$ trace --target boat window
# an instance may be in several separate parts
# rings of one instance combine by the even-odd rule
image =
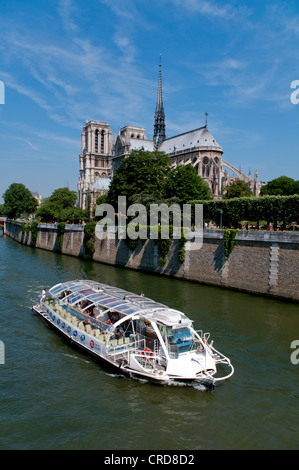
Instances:
[[[86,290],[81,290],[80,292],[85,295],[85,296],[94,294],[94,291],[90,289],[84,289]]]
[[[100,302],[104,305],[108,305],[116,301],[115,300],[114,298],[108,298],[103,300]]]
[[[179,355],[181,353],[183,353],[195,349],[195,345],[194,341],[193,336],[189,328],[181,328],[177,329],[173,329],[172,332],[173,339],[177,346]]]
[[[133,314],[134,313],[140,310],[139,308],[135,308],[131,306],[132,307],[127,308],[117,307],[116,309],[121,311],[123,313],[127,315]]]
[[[112,300],[114,301],[110,301],[109,304],[107,302],[107,307],[112,308],[110,307],[114,307],[121,306],[122,305],[120,300]]]
[[[96,300],[97,302],[101,302],[101,303],[106,300],[109,299],[109,296],[105,295],[100,295],[102,296],[97,296]]]
[[[55,295],[61,292],[65,289],[65,286],[63,285],[61,285],[57,287],[49,290],[50,293]]]
[[[135,312],[140,311],[140,307],[132,305],[124,304],[123,305],[119,305],[117,308],[117,310],[127,315]]]
[[[191,331],[186,327],[174,329],[173,327],[164,325],[162,324],[158,324],[159,330],[166,345],[171,356],[175,356],[195,349],[195,343]]]
[[[108,296],[97,294],[99,293],[93,293],[92,295],[88,295],[88,298],[95,301],[100,301],[100,300],[108,298]]]
[[[80,282],[80,284],[74,283],[70,283],[72,284],[68,284],[67,287],[73,291],[81,291],[85,288],[88,286],[86,286],[81,284]]]
[[[81,294],[73,294],[68,297],[68,302],[72,304],[73,304],[84,298],[85,297]]]

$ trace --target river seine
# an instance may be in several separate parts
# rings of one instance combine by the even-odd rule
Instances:
[[[0,337],[3,356],[0,362],[0,449],[25,449],[170,450],[249,449],[299,449],[299,364],[292,363],[290,356],[299,357],[291,346],[292,341],[299,340],[299,305],[241,293],[104,265],[24,246],[0,235],[0,280],[1,290],[0,313]],[[30,308],[39,301],[42,288],[49,288],[56,283],[77,278],[97,280],[147,296],[183,311],[195,322],[195,328],[210,332],[216,348],[229,357],[235,368],[234,376],[210,392],[200,387],[159,385],[111,374],[88,356],[70,347]]]

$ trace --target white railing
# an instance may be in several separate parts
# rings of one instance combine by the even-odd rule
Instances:
[[[129,358],[132,353],[134,354],[140,351],[145,349],[145,344],[143,339],[139,340],[134,340],[127,343],[120,344],[119,343],[115,343],[113,342],[117,340],[111,341],[107,345],[107,355],[109,355],[113,361],[117,360],[117,358],[121,357],[129,363]]]

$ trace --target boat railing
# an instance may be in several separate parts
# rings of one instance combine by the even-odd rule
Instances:
[[[209,332],[203,333],[203,330],[195,330],[197,334],[198,334],[202,341],[203,339],[205,343],[208,343],[209,337],[210,339],[210,334]]]
[[[90,334],[95,336],[104,334],[108,338],[113,335],[113,328],[104,321],[89,316],[85,314],[70,306],[61,305],[55,301],[46,301],[44,305],[48,306],[61,316],[74,325]]]
[[[150,349],[148,340],[149,338],[140,334],[135,335],[130,335],[130,342],[118,344],[115,340],[111,342],[107,350],[107,353],[114,362],[122,362],[124,361],[128,364],[130,364],[130,356],[133,355],[136,361],[146,370],[160,369],[161,370],[166,368],[165,364],[166,362],[165,357],[160,354],[157,344],[152,344],[152,348]],[[156,340],[152,340],[153,343],[158,341]]]
[[[161,371],[166,370],[167,363],[166,358],[156,354],[148,350],[143,350],[145,351],[137,351],[134,355],[135,360],[142,366],[145,370],[153,372],[154,370],[157,371]]]

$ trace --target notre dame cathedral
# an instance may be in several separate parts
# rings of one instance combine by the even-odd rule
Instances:
[[[225,192],[225,187],[238,179],[248,183],[255,196],[259,196],[259,187],[257,170],[253,179],[250,172],[246,175],[223,159],[223,150],[208,129],[207,114],[205,125],[198,128],[170,138],[166,138],[165,115],[162,94],[162,74],[160,61],[159,70],[158,94],[154,122],[154,131],[153,140],[148,140],[144,128],[127,125],[119,130],[117,137],[112,135],[109,123],[96,121],[85,122],[81,136],[80,173],[78,185],[78,206],[84,209],[93,207],[98,196],[107,193],[111,178],[118,168],[122,160],[130,155],[131,150],[162,151],[169,155],[171,162],[173,166],[191,164],[197,172],[208,184],[216,200],[221,198]]]

